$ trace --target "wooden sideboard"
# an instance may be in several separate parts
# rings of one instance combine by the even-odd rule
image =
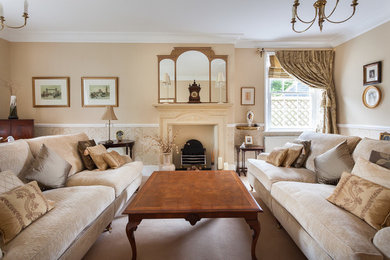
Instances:
[[[30,119],[21,120],[15,119],[0,119],[0,136],[4,138],[6,138],[9,136],[13,136],[15,140],[16,139],[21,139],[32,138],[34,135],[34,120]]]

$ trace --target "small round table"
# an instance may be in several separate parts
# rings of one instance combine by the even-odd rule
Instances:
[[[98,144],[102,144],[106,149],[110,148],[125,147],[126,149],[126,155],[129,155],[131,159],[132,157],[133,159],[133,153],[132,149],[134,145],[135,141],[133,140],[125,139],[121,141],[115,140],[111,143],[106,142],[108,141],[104,141],[98,142]],[[129,153],[130,150],[130,155]]]
[[[242,174],[246,175],[247,169],[245,165],[245,153],[248,151],[254,151],[257,159],[258,154],[265,151],[263,146],[253,145],[246,145],[246,147],[242,148],[241,149],[240,145],[236,145],[235,148],[236,148],[237,156],[237,160],[236,171],[239,176],[240,176],[240,173],[244,173]],[[242,152],[242,156],[241,167],[239,167],[239,157],[241,150]]]

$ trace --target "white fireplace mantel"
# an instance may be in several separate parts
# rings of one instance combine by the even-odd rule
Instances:
[[[214,152],[218,157],[222,157],[225,162],[228,152],[227,141],[227,126],[229,111],[233,104],[227,103],[221,104],[211,103],[189,104],[177,104],[159,104],[153,105],[159,112],[160,136],[166,138],[169,132],[168,129],[174,125],[211,125],[215,127],[214,145],[216,147]]]

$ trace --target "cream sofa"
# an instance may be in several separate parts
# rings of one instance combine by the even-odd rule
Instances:
[[[0,145],[0,171],[11,170],[20,177],[23,177],[23,172],[32,160],[39,152],[40,147],[43,143],[52,149],[72,165],[69,178],[66,184],[67,187],[45,191],[44,196],[48,199],[55,201],[55,208],[31,224],[6,245],[0,245],[4,255],[2,260],[13,259],[81,259],[102,232],[107,227],[138,188],[141,185],[143,162],[130,162],[117,169],[111,169],[104,171],[89,171],[84,169],[81,159],[78,154],[77,147],[78,141],[90,139],[86,134],[49,136],[17,141]]]
[[[316,183],[316,176],[314,170],[314,158],[345,140],[355,161],[359,156],[368,160],[372,149],[390,154],[390,142],[368,139],[366,138],[362,140],[358,137],[350,137],[339,135],[334,135],[305,132],[298,137],[302,140],[311,140],[311,152],[303,168],[288,168],[276,167],[262,160],[266,155],[260,155],[258,159],[248,159],[248,180],[260,197],[305,255],[310,259],[388,259],[390,255],[390,227],[377,231],[362,220],[342,209],[332,204],[326,200],[332,193],[336,186],[321,184]]]

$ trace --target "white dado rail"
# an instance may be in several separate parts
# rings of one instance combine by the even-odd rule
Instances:
[[[160,136],[166,138],[168,134],[168,129],[174,125],[210,125],[214,126],[214,154],[226,160],[228,154],[227,137],[227,125],[229,113],[229,110],[233,105],[228,103],[220,104],[215,104],[211,103],[205,104],[200,104],[157,104],[153,106],[159,111]]]

